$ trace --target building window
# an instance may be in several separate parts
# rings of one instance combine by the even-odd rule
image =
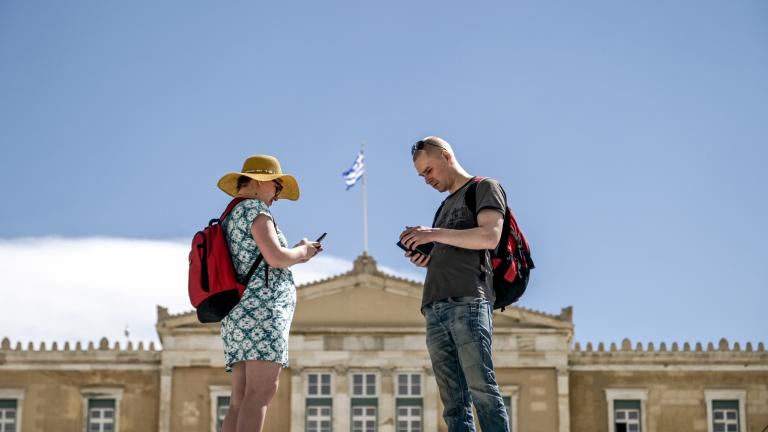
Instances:
[[[116,432],[116,418],[115,399],[89,399],[88,404],[88,421],[87,432]]]
[[[216,432],[220,432],[222,428],[223,422],[226,416],[229,409],[230,401],[230,396],[218,396],[216,399]]]
[[[120,408],[123,393],[123,389],[119,388],[85,388],[81,390],[81,395],[83,406],[83,417],[85,420],[85,432],[119,432]]]
[[[421,432],[423,429],[423,408],[422,377],[421,373],[403,372],[396,374],[396,432]]]
[[[331,373],[319,372],[314,372],[306,374],[307,391],[306,389],[305,428],[305,432],[330,432],[332,425],[332,390],[333,386]]]
[[[715,400],[712,407],[713,415],[713,432],[739,432],[739,402],[736,400]]]
[[[608,410],[608,432],[641,432],[646,423],[646,410],[645,406],[648,396],[648,391],[645,389],[606,389],[606,398]]]
[[[374,406],[366,406],[362,405],[360,406],[353,406],[352,411],[352,432],[376,432],[377,416],[377,408]]]
[[[511,397],[509,396],[503,396],[502,398],[509,421],[510,425],[510,429],[509,432],[513,432],[512,423],[512,404]]]
[[[307,376],[307,396],[315,397],[320,396],[331,396],[331,373],[309,373]]]
[[[366,373],[362,372],[351,374],[351,416],[352,432],[376,432],[377,428],[378,404],[378,377],[376,373]]]
[[[17,432],[17,421],[18,417],[17,412],[17,400],[13,399],[0,399],[0,432]]]
[[[614,400],[614,422],[615,432],[641,432],[640,414],[641,410],[641,406],[640,401],[624,400]]]
[[[331,432],[331,422],[332,418],[331,411],[331,406],[308,406],[306,412],[306,432]]]
[[[220,432],[225,418],[230,406],[231,387],[223,385],[211,385],[209,388],[210,412],[210,432]]]
[[[352,397],[373,397],[377,396],[377,377],[375,373],[356,373],[352,375]]]
[[[397,375],[397,397],[422,397],[422,378],[421,374],[415,373],[403,373]]]
[[[22,412],[24,397],[24,389],[0,388],[0,432],[17,432],[22,430]]]
[[[396,432],[422,432],[422,406],[416,406],[398,405],[397,410],[397,418],[396,425],[397,423]]]
[[[708,428],[708,432],[742,432],[746,423],[745,407],[747,394],[745,390],[705,390],[705,398],[707,406]]]
[[[516,385],[500,385],[500,388],[504,405],[509,419],[509,431],[513,432],[517,431],[517,407],[519,396],[519,387]]]

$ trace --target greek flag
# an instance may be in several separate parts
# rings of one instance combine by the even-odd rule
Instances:
[[[363,152],[360,152],[352,166],[346,171],[342,173],[346,185],[346,189],[348,190],[357,183],[358,180],[363,176],[364,172],[364,157]]]

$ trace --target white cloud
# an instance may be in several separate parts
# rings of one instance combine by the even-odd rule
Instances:
[[[187,298],[188,242],[113,238],[64,239],[60,238],[33,238],[27,239],[0,240],[0,303],[2,307],[0,317],[0,338],[8,337],[14,345],[20,341],[25,348],[29,342],[66,342],[97,342],[105,336],[111,341],[125,342],[124,330],[128,326],[131,341],[158,342],[155,327],[157,305],[167,307],[172,314],[193,310]],[[302,284],[344,273],[352,268],[352,261],[324,254],[307,263],[293,267],[296,283]],[[385,272],[414,280],[423,280],[416,272],[402,272],[382,267]]]

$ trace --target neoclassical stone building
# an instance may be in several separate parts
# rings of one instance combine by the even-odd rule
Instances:
[[[517,307],[495,314],[494,357],[498,377],[515,432],[716,432],[761,432],[768,424],[768,356],[762,343],[741,348],[722,339],[717,346],[632,346],[626,339],[621,346],[599,347],[572,345],[573,327],[571,307],[554,316]],[[445,431],[437,389],[425,347],[424,324],[419,308],[422,285],[379,272],[372,257],[359,256],[350,272],[300,287],[290,342],[291,367],[282,371],[280,388],[266,419],[267,432],[396,432]],[[229,376],[223,370],[223,357],[218,325],[200,325],[193,312],[173,316],[160,306],[156,325],[163,349],[130,346],[122,350],[103,339],[98,347],[13,347],[6,338],[0,349],[0,432],[73,431],[216,432],[229,403]]]

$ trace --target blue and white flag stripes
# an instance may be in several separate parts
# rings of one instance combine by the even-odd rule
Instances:
[[[342,173],[346,185],[346,189],[348,190],[357,183],[358,180],[363,176],[364,172],[364,155],[362,151],[358,155],[356,159],[351,168],[346,171]]]

